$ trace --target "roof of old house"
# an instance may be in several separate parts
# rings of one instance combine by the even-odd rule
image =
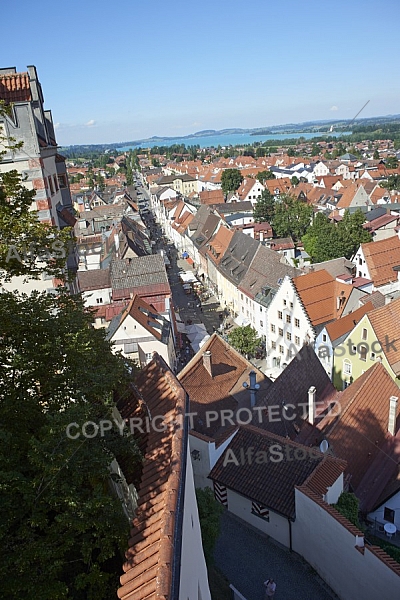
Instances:
[[[209,477],[220,484],[290,519],[295,519],[295,487],[307,482],[311,489],[323,496],[345,469],[344,462],[315,451],[315,457],[309,455],[309,448],[285,438],[249,425],[241,426],[211,471]],[[294,451],[304,458],[297,460],[293,460]],[[253,450],[252,460],[247,459],[247,452]]]
[[[164,260],[161,255],[155,254],[123,260],[113,259],[110,266],[111,284],[113,291],[113,299],[119,299],[128,296],[133,292],[141,295],[154,294],[170,294],[170,288],[166,271]]]
[[[252,203],[249,201],[243,201],[241,202],[229,202],[217,204],[213,205],[213,209],[217,211],[220,214],[231,214],[247,212],[252,213],[253,209]]]
[[[138,416],[138,401],[145,404],[152,415],[165,415],[165,421],[170,424],[164,432],[159,428],[151,428],[142,441],[144,459],[141,480],[138,490],[138,505],[135,518],[132,523],[131,535],[123,569],[124,573],[120,578],[121,587],[118,591],[118,597],[122,600],[147,600],[154,598],[165,600],[172,597],[173,576],[180,545],[181,531],[177,524],[177,516],[183,509],[181,502],[186,452],[185,429],[178,424],[185,423],[186,398],[184,390],[161,358],[156,354],[151,363],[140,372],[136,381],[139,399],[124,399],[118,403],[118,408],[124,420]]]
[[[314,350],[310,345],[304,345],[293,359],[268,389],[266,394],[259,394],[255,405],[266,407],[276,407],[269,413],[267,409],[260,418],[259,414],[255,413],[252,421],[253,425],[260,427],[278,435],[295,439],[308,417],[308,409],[304,411],[303,402],[308,408],[308,392],[310,387],[316,387],[317,415],[323,414],[337,392]],[[290,418],[277,418],[277,414],[282,415],[286,414],[284,405],[291,405],[296,408],[291,408]]]
[[[393,236],[386,239],[362,244],[361,247],[369,272],[370,276],[373,281],[375,286],[380,286],[397,280],[397,273],[392,269],[400,265],[400,241],[397,236]]]
[[[83,271],[78,271],[77,276],[79,284],[79,288],[82,292],[103,289],[107,288],[111,288],[110,272],[108,268],[106,269],[99,269]]]
[[[290,177],[284,177],[286,178],[274,179],[269,179],[264,182],[264,186],[268,189],[270,193],[274,195],[278,189],[278,193],[288,193],[292,186]]]
[[[400,298],[399,298],[369,313],[368,318],[376,335],[382,346],[383,352],[396,376],[400,376]]]
[[[363,297],[359,300],[360,304],[364,304],[370,301],[373,305],[374,309],[379,308],[385,305],[385,297],[382,293],[378,291],[375,291],[370,294],[368,294]]]
[[[295,245],[292,238],[291,237],[287,237],[285,238],[275,238],[267,242],[267,246],[273,250],[276,251],[291,249],[295,249]]]
[[[364,189],[363,184],[359,182],[352,182],[346,187],[345,187],[337,205],[337,208],[341,208],[341,209],[350,207],[355,196],[361,188],[366,193]]]
[[[225,278],[238,287],[244,278],[256,252],[261,243],[240,231],[235,231],[233,236],[225,253],[219,264],[219,271]]]
[[[350,484],[357,494],[359,484],[377,456],[382,453],[382,448],[386,441],[393,437],[388,433],[389,413],[389,400],[391,396],[399,396],[399,389],[382,364],[378,362],[363,374],[342,392],[338,393],[336,399],[339,414],[335,417],[327,416],[316,424],[323,437],[328,440],[331,449],[334,455],[348,462],[346,471],[351,475]],[[396,432],[400,424],[400,403],[397,405],[397,421]],[[389,476],[394,472],[390,471]]]
[[[325,270],[334,278],[345,273],[352,274],[356,266],[349,260],[344,257],[339,258],[330,260],[320,263],[316,263],[305,267],[304,270],[307,274],[315,271]]]
[[[1,99],[8,103],[23,102],[28,102],[32,100],[32,97],[30,85],[30,80],[28,72],[24,72],[20,73],[0,73],[0,99]]]
[[[110,340],[118,328],[122,325],[126,318],[130,317],[140,325],[145,328],[148,332],[150,334],[159,341],[167,344],[170,331],[170,323],[161,315],[156,311],[144,300],[136,294],[132,298],[127,307],[123,310],[121,314],[116,316],[110,324],[108,335],[108,339]]]
[[[226,227],[221,225],[217,231],[211,238],[208,243],[204,253],[214,264],[218,265],[224,254],[234,234],[234,232]]]
[[[205,190],[199,193],[200,202],[207,205],[214,204],[223,203],[224,201],[224,195],[222,189],[219,189],[215,190]]]
[[[294,278],[293,283],[311,322],[314,326],[328,323],[340,317],[345,307],[349,296],[353,288],[352,285],[347,284],[336,281],[326,270],[322,269]],[[337,298],[340,298],[340,305],[338,308]]]
[[[326,326],[326,330],[332,343],[337,340],[347,333],[349,333],[361,319],[364,315],[374,309],[372,302],[366,302],[363,306],[350,313],[343,317],[331,323]]]
[[[193,430],[210,438],[218,437],[226,428],[226,424],[221,419],[221,409],[232,410],[234,415],[238,409],[243,407],[250,408],[250,393],[243,388],[242,384],[249,381],[249,371],[256,371],[257,381],[261,387],[259,393],[266,390],[271,384],[270,380],[259,371],[216,333],[205,342],[201,349],[178,375],[179,380],[189,394],[190,400],[191,412],[195,414],[193,418]],[[204,364],[203,354],[207,351],[211,352],[212,377]],[[206,414],[210,411],[218,411],[218,420],[208,422]]]
[[[299,275],[299,270],[286,264],[281,261],[281,256],[274,251],[264,245],[260,244],[257,249],[252,261],[246,274],[240,284],[239,289],[252,299],[266,286],[273,290],[277,290],[286,275],[292,278]]]

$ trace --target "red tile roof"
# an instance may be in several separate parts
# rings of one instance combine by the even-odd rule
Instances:
[[[238,408],[250,406],[250,393],[241,386],[244,381],[248,381],[250,371],[256,371],[257,381],[261,386],[260,393],[264,392],[272,382],[266,377],[219,336],[214,333],[195,356],[179,374],[178,378],[189,395],[191,404],[191,411],[197,414],[193,419],[194,430],[213,439],[227,424],[222,422],[220,411],[224,409],[231,410],[235,414]],[[211,351],[212,371],[212,377],[204,366],[203,353],[207,351]],[[218,420],[208,422],[206,416],[207,411],[218,411]]]
[[[178,424],[185,421],[184,417],[186,406],[185,392],[161,358],[156,354],[154,360],[140,372],[136,383],[138,390],[148,409],[152,415],[164,415],[169,425],[164,432],[151,427],[145,439],[143,470],[138,493],[138,506],[135,519],[133,520],[129,548],[126,553],[126,561],[123,566],[124,574],[120,577],[121,587],[118,591],[118,597],[123,600],[146,600],[155,599],[166,600],[172,597],[172,574],[175,562],[175,552],[179,541],[176,526],[177,513],[183,508],[179,505],[180,491],[184,474],[183,465],[186,459],[186,446],[183,428]],[[137,402],[124,401],[118,404],[122,417],[128,419],[137,414]]]
[[[369,272],[370,276],[373,281],[375,286],[380,286],[392,282],[397,281],[397,273],[392,268],[396,266],[400,266],[400,241],[396,235],[380,241],[369,242],[361,245],[364,256]]]
[[[383,352],[396,376],[400,376],[400,297],[388,304],[369,313],[368,317],[375,333],[382,346]],[[387,343],[389,340],[391,343]]]
[[[322,269],[292,279],[293,283],[311,321],[314,326],[327,323],[340,317],[345,307],[353,287],[350,285],[336,281],[326,270]],[[337,302],[337,298],[343,298],[339,308]]]
[[[342,336],[346,333],[350,332],[366,313],[372,311],[374,308],[372,302],[366,302],[363,306],[351,313],[327,325],[326,329],[331,341],[336,340]]]
[[[0,99],[4,100],[8,103],[17,102],[24,102],[32,100],[29,75],[26,71],[22,73],[16,73],[0,74]]]

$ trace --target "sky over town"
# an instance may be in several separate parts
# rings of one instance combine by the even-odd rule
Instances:
[[[280,3],[267,0],[204,0],[200,2],[153,0],[121,0],[117,3],[101,0],[70,0],[66,2],[19,0],[3,8],[4,22],[0,43],[2,68],[15,66],[20,73],[29,65],[36,66],[45,97],[45,108],[52,111],[58,143],[62,145],[125,142],[153,136],[182,136],[207,129],[252,128],[313,120],[350,119],[369,101],[361,116],[367,117],[400,113],[400,80],[396,56],[400,7],[398,0],[387,0],[383,6],[369,0],[357,0],[329,3],[313,0],[303,3],[293,0]]]

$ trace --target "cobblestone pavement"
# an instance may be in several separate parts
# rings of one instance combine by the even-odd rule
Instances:
[[[338,600],[336,596],[305,561],[295,553],[291,553],[285,548],[268,537],[226,511],[221,518],[221,533],[217,541],[214,554],[216,567],[222,571],[232,585],[248,600],[264,600],[265,595],[263,582],[271,576],[275,581],[277,586],[274,600]]]

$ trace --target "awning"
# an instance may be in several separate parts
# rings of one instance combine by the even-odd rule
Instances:
[[[238,326],[242,326],[243,327],[251,324],[250,320],[242,315],[243,314],[239,314],[234,320],[234,321]]]
[[[192,265],[194,264],[194,262],[192,258],[188,257],[186,259],[189,264]]]

